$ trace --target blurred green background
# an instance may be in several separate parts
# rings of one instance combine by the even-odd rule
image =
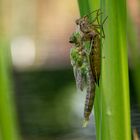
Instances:
[[[77,1],[73,0],[69,1],[63,0],[10,0],[0,0],[0,15],[1,19],[0,26],[0,102],[1,109],[0,107],[0,139],[5,140],[61,140],[92,140],[96,138],[95,131],[95,123],[93,114],[89,125],[86,129],[81,128],[82,125],[85,94],[77,91],[75,86],[75,82],[71,65],[70,66],[69,52],[71,45],[68,43],[69,37],[75,30],[75,20],[80,17]],[[139,54],[140,50],[139,41],[140,26],[139,7],[140,5],[138,0],[128,0],[128,34],[128,45],[129,51],[128,55],[129,63],[130,87],[131,95],[131,114],[132,128],[136,128],[140,134],[140,113],[139,102],[140,96],[139,94],[140,90],[139,86],[140,80],[140,64],[139,60],[140,58]]]

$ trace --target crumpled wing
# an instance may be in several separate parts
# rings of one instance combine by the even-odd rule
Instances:
[[[77,89],[81,90],[82,91],[83,91],[85,83],[85,78],[80,69],[81,68],[77,68],[76,66],[72,68],[74,69],[73,70],[76,83]]]

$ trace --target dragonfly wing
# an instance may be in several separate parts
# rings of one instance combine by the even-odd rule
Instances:
[[[80,69],[76,67],[73,67],[73,71],[76,83],[77,90],[78,89],[82,91],[83,91],[85,83],[85,78],[83,74],[82,74]]]

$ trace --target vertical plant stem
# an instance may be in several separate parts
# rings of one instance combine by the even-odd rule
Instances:
[[[104,42],[103,53],[104,54],[106,58],[102,62],[102,74],[101,93],[103,97],[102,99],[103,105],[103,112],[102,114],[106,121],[104,121],[102,127],[103,135],[102,137],[106,140],[130,140],[131,138],[130,123],[130,112],[129,91],[128,69],[128,61],[126,39],[127,28],[126,17],[126,1],[124,0],[106,0],[106,3],[103,2],[105,1],[101,1],[101,6],[103,10],[104,10],[106,15],[108,15],[108,20],[106,26],[105,25],[106,38]]]
[[[124,0],[100,0],[100,6],[103,13],[104,19],[107,15],[108,18],[104,26],[106,36],[102,43],[103,44],[102,49],[102,56],[105,56],[105,59],[102,59],[100,85],[96,92],[95,105],[95,113],[97,140],[131,140],[130,121],[130,114],[129,91],[128,68],[127,46],[126,43],[126,1]],[[93,11],[96,7],[98,10],[98,6],[99,0],[86,0],[88,1],[78,0],[79,4],[81,15],[86,14],[82,9],[90,9],[86,11]],[[88,4],[84,4],[84,2],[87,3]]]
[[[1,140],[19,140],[19,138],[17,134],[17,130],[15,116],[15,112],[14,107],[13,100],[11,92],[9,74],[8,58],[7,53],[8,53],[6,48],[8,44],[7,45],[7,40],[3,40],[5,39],[1,40],[0,41],[0,134]]]
[[[1,18],[0,27],[0,65],[0,139],[3,140],[20,140],[18,133],[16,122],[15,111],[12,94],[11,83],[10,79],[11,80],[10,76],[11,72],[11,67],[10,69],[11,64],[9,63],[10,57],[10,52],[9,45],[10,45],[8,37],[8,33],[5,28],[6,25],[3,23],[5,23],[4,16],[6,16],[5,10],[7,7],[6,8],[2,7],[7,5],[4,5],[4,1],[2,0],[0,0],[0,20]]]

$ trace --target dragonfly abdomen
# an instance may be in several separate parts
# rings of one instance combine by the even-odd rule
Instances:
[[[89,67],[89,72],[87,74],[87,93],[85,102],[84,115],[84,120],[83,127],[86,127],[88,123],[91,112],[93,107],[95,95],[95,81],[93,77],[91,69]]]

